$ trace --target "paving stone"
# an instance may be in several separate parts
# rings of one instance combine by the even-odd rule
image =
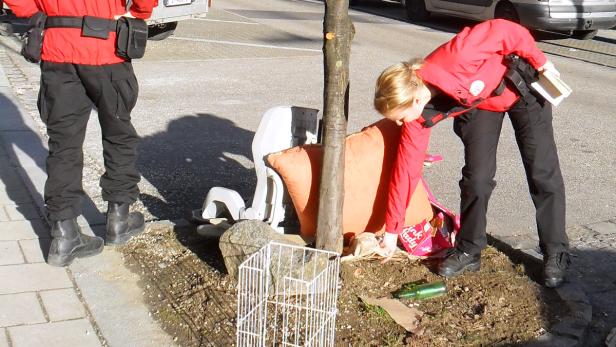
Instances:
[[[47,179],[47,174],[42,168],[34,166],[36,167],[29,167],[26,169],[19,167],[15,169],[21,176],[24,180],[25,185],[24,189],[26,189],[30,194],[34,203],[38,206],[43,210],[44,204],[43,196],[45,183]]]
[[[0,328],[0,347],[9,347],[8,342],[8,338],[6,334],[6,330],[4,328]]]
[[[14,166],[20,166],[29,169],[37,167],[40,168],[44,168],[48,151],[44,146],[40,137],[33,131],[21,131],[17,132],[7,132],[3,133],[4,142],[12,144],[13,152],[9,152],[10,163]],[[30,117],[21,117],[25,119],[30,119]]]
[[[32,198],[24,186],[22,185],[17,189],[13,189],[9,191],[0,190],[0,205],[16,204],[23,203],[27,203],[32,202]]]
[[[139,276],[126,268],[121,255],[116,249],[107,247],[101,254],[94,257],[84,258],[72,263],[70,267],[76,283],[84,300],[88,303],[90,312],[97,325],[109,346],[149,347],[154,346],[174,346],[173,338],[162,331],[157,323],[149,314],[148,307],[142,299],[143,289],[138,286]]]
[[[44,323],[46,320],[35,292],[30,292],[28,293],[11,294],[5,295],[0,295],[0,326],[5,327],[26,324]]]
[[[592,320],[592,306],[589,304],[578,302],[568,302],[568,306],[574,319],[578,319],[582,321],[590,323]]]
[[[2,279],[2,284],[0,287],[0,294],[7,294],[54,289],[72,288],[73,285],[67,274],[66,269],[59,267],[53,267],[43,263],[32,264],[10,265],[0,266],[0,279]]]
[[[6,191],[17,190],[22,188],[23,184],[20,178],[14,170],[9,171],[5,170],[0,173],[0,190],[8,190]]]
[[[97,225],[106,223],[106,215],[102,213],[90,199],[84,199],[83,209],[82,214],[87,221],[89,225]]]
[[[84,319],[75,320],[23,326],[13,327],[8,329],[12,342],[12,347],[29,347],[34,346],[57,347],[77,346],[82,347],[95,347],[102,346],[92,326],[88,320]]]
[[[0,86],[0,93],[7,96],[8,94],[9,98],[4,98],[0,99],[0,108],[3,112],[2,117],[0,117],[0,130],[5,131],[22,131],[28,129],[25,125],[22,119],[22,116],[17,106],[14,101],[10,99],[10,96],[12,96],[11,87],[4,87]]]
[[[555,325],[550,329],[552,334],[575,339],[582,340],[588,328],[588,322],[581,321],[576,319],[566,319]]]
[[[20,249],[18,242],[14,241],[0,241],[0,265],[19,264],[24,263],[24,258]]]
[[[85,309],[83,305],[79,300],[75,292],[72,288],[66,289],[46,291],[39,292],[48,316],[51,321],[57,321],[81,318],[85,317],[86,315]]]
[[[587,304],[589,303],[588,298],[585,292],[577,285],[573,283],[565,283],[564,285],[556,289],[556,290],[559,295],[563,300],[568,301],[579,302]]]
[[[38,209],[34,204],[30,203],[25,203],[17,205],[5,205],[4,207],[8,215],[9,219],[13,221],[24,220],[28,220],[41,219],[41,215],[39,214]]]
[[[8,88],[6,89],[0,89],[0,91],[5,92],[9,91],[10,85],[10,84],[7,79],[6,75],[3,68],[0,65],[0,88]]]
[[[42,238],[50,238],[49,228],[44,220],[36,219],[38,220],[24,221],[16,221],[2,222],[0,225],[0,241],[9,240],[22,240]]]
[[[616,224],[609,221],[604,221],[606,222],[601,222],[588,225],[586,226],[596,232],[597,232],[601,234],[615,234],[616,232]]]
[[[9,217],[7,213],[4,209],[4,206],[2,205],[0,205],[0,222],[4,222],[9,221]]]
[[[22,250],[25,257],[26,262],[31,263],[38,263],[45,262],[46,256],[48,253],[51,242],[51,239],[46,238],[44,239],[23,240],[19,241]]]

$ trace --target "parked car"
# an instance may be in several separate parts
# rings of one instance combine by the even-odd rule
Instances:
[[[208,9],[211,4],[211,0],[161,0],[153,10],[152,15],[147,21],[149,27],[148,34],[148,39],[153,40],[162,40],[172,35],[176,28],[179,20],[189,19],[207,13]]]
[[[405,7],[409,19],[413,21],[423,21],[429,18],[431,13],[481,21],[496,18],[504,18],[521,24],[530,29],[534,29],[567,33],[577,39],[591,39],[596,35],[598,29],[608,29],[616,26],[616,0],[400,0]],[[356,4],[359,0],[351,0],[351,3]]]

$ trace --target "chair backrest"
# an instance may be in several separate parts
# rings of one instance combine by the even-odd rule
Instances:
[[[257,184],[251,208],[256,215],[261,219],[267,212],[267,205],[266,201],[268,188],[265,157],[269,154],[281,151],[296,146],[307,144],[317,143],[318,129],[319,124],[318,117],[319,110],[310,108],[291,106],[278,106],[270,109],[263,115],[253,139],[252,146],[253,159],[257,178]]]
[[[318,126],[318,110],[314,109],[292,106],[278,106],[270,109],[263,115],[252,142],[252,149],[255,166],[259,164],[265,165],[264,159],[268,154],[281,151],[296,146],[312,143],[316,143]]]

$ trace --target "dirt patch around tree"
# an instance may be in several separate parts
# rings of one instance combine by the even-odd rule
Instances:
[[[445,281],[448,291],[444,296],[422,301],[402,300],[402,303],[424,312],[420,325],[426,329],[421,336],[412,335],[395,323],[382,309],[364,304],[358,296],[391,297],[391,293],[407,283],[433,282],[443,279],[430,272],[433,262],[406,260],[381,264],[377,261],[345,262],[341,267],[341,285],[338,300],[336,346],[511,346],[534,340],[568,313],[553,291],[544,288],[529,278],[537,275],[539,269],[529,268],[513,263],[509,258],[491,247],[483,251],[481,271]],[[191,226],[175,227],[168,223],[148,224],[146,231],[121,249],[130,268],[140,275],[145,298],[153,315],[165,330],[182,346],[231,346],[235,344],[236,296],[236,283],[227,276],[216,240],[200,237]]]

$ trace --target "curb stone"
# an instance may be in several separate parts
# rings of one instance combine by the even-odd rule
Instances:
[[[559,346],[563,347],[568,346],[574,347],[579,346],[585,346],[588,331],[592,318],[592,306],[585,291],[578,284],[571,282],[565,282],[565,284],[555,290],[556,293],[565,304],[569,310],[570,316],[565,318],[559,323],[552,327],[550,332],[547,332],[540,336],[536,341],[526,344],[527,347],[546,346]],[[514,243],[509,242],[506,238],[500,239],[492,235],[488,235],[489,243],[500,251],[508,255],[520,260],[521,263],[537,265],[543,263],[543,256],[534,249],[524,249],[516,248]]]

